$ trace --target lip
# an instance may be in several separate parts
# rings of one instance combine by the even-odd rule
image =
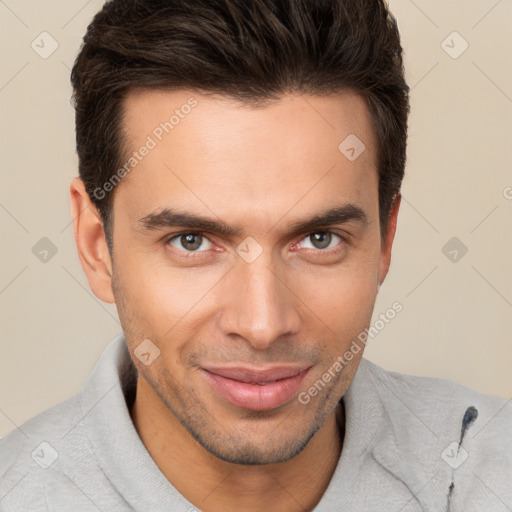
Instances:
[[[200,368],[212,389],[231,405],[242,408],[256,410],[269,410],[278,407],[291,399],[299,389],[310,368],[306,366],[281,366],[264,369],[259,369],[244,367],[214,367]]]

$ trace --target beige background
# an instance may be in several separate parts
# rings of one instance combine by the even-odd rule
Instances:
[[[408,162],[392,266],[375,307],[374,320],[398,300],[404,309],[367,345],[366,357],[387,368],[407,373],[448,378],[482,392],[512,399],[512,342],[512,229],[512,0],[392,0],[389,5],[397,17],[406,53],[407,78],[412,90]],[[77,160],[74,148],[74,118],[70,102],[69,72],[89,20],[102,4],[101,0],[50,0],[45,2],[2,0],[0,6],[3,64],[0,69],[1,149],[0,230],[0,437],[39,412],[78,392],[106,344],[121,330],[114,307],[102,303],[91,294],[75,251],[68,194],[69,181],[77,174]],[[45,60],[31,48],[32,41],[39,42],[45,30],[58,42],[58,49]],[[47,236],[58,250],[45,264],[31,252],[35,244]],[[454,236],[469,249],[466,255],[453,263],[441,249]],[[463,38],[469,45],[465,53],[453,58],[463,47]],[[48,38],[44,48],[51,48]]]

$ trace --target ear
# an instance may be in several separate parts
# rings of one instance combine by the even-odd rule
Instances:
[[[70,185],[71,204],[74,226],[74,235],[79,257],[91,289],[95,296],[104,302],[111,303],[115,302],[112,286],[112,264],[100,215],[97,209],[90,199],[85,189],[85,183],[79,178],[75,178]]]
[[[379,286],[382,284],[389,270],[391,259],[391,252],[396,230],[397,222],[397,218],[401,201],[401,194],[399,191],[395,196],[391,209],[388,224],[388,228],[381,245],[381,250],[379,268]]]

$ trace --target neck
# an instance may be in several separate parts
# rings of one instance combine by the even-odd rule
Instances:
[[[206,512],[237,512],[241,510],[253,512],[264,510],[286,510],[292,512],[310,511],[318,504],[328,485],[340,457],[343,443],[345,419],[343,406],[339,405],[313,437],[302,452],[286,462],[263,465],[239,465],[224,461],[214,456],[198,443],[165,406],[143,378],[139,375],[135,400],[130,411],[134,425],[144,445],[162,472],[177,490],[190,502]]]

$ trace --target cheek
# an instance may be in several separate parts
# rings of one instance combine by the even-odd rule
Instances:
[[[165,340],[190,321],[201,309],[201,305],[208,303],[208,295],[221,280],[226,270],[221,268],[212,266],[184,268],[173,265],[162,256],[150,255],[144,256],[120,262],[116,270],[118,274],[122,276],[123,289],[125,300],[129,302],[131,311],[135,311],[139,323],[143,325],[146,331],[158,339]]]
[[[340,266],[337,270],[331,269],[324,272],[317,272],[313,275],[301,275],[300,299],[306,306],[306,310],[316,317],[316,322],[328,329],[331,335],[337,337],[337,342],[345,342],[365,329],[370,322],[377,293],[378,257],[368,257],[359,261],[357,265]]]

